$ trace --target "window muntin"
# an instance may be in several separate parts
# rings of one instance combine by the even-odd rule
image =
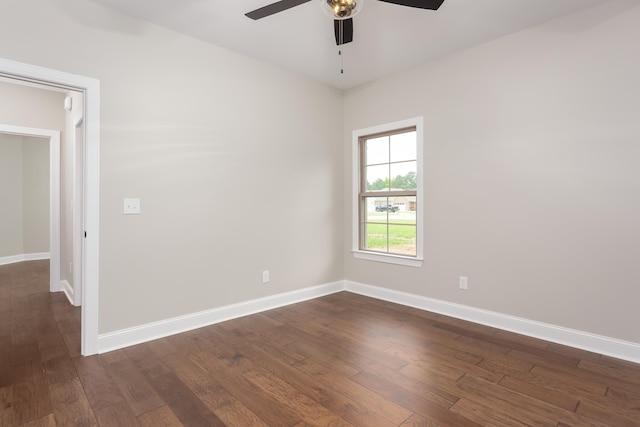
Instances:
[[[422,190],[421,186],[423,146],[423,117],[415,118],[353,131],[353,205],[352,252],[355,258],[418,267],[422,265],[423,258],[422,225]]]

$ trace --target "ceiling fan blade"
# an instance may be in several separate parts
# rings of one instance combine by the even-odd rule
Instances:
[[[334,20],[334,32],[337,46],[344,44],[349,43],[353,41],[353,18],[342,20]]]
[[[445,0],[379,0],[388,3],[396,4],[398,5],[416,8],[426,9],[433,10],[437,10]]]
[[[247,13],[244,15],[254,20],[257,20],[286,10],[308,2],[312,0],[283,0],[268,5]]]

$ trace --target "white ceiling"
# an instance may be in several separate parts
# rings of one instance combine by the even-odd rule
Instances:
[[[105,6],[205,41],[291,70],[338,88],[347,89],[415,65],[458,51],[594,6],[608,0],[445,0],[438,11],[416,9],[373,0],[366,0],[361,11],[354,19],[354,41],[343,47],[344,74],[340,73],[341,61],[333,34],[333,21],[321,9],[321,0],[315,0],[274,15],[255,21],[245,17],[245,13],[274,2],[269,0],[91,0]]]

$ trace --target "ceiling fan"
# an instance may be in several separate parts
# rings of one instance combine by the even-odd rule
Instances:
[[[352,18],[359,12],[362,7],[363,0],[321,0],[324,8],[334,20],[334,32],[337,46],[345,44],[353,41],[353,22]],[[254,20],[258,20],[308,2],[312,0],[282,0],[265,6],[245,14],[248,17]],[[445,0],[378,0],[385,2],[410,7],[424,9],[437,10]]]

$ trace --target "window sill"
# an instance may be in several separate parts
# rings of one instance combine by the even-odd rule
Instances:
[[[375,253],[357,250],[351,250],[355,258],[360,259],[378,262],[400,265],[415,267],[421,267],[423,263],[423,258],[408,257],[396,255]]]

